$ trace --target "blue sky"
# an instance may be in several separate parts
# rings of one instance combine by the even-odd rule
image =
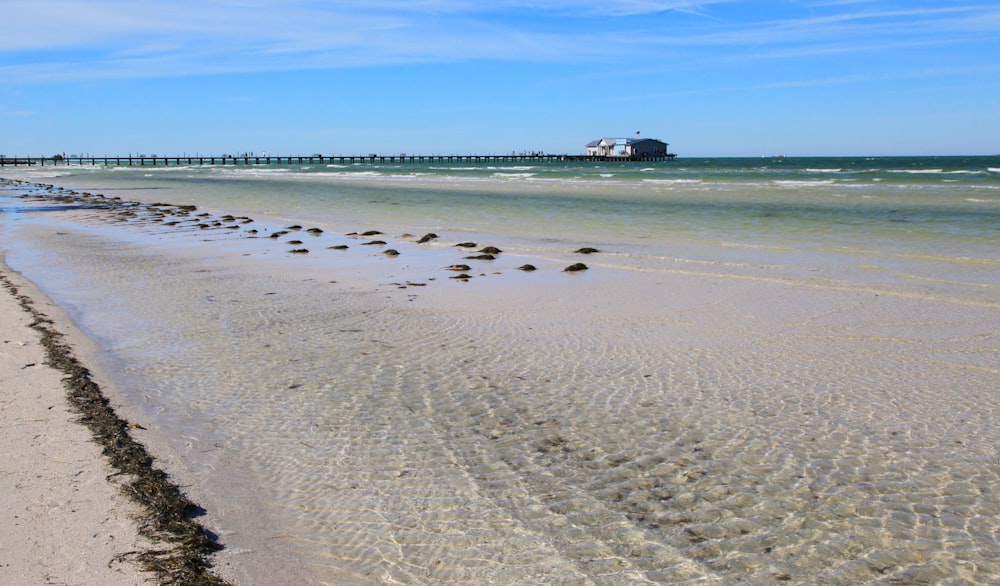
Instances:
[[[662,139],[682,156],[1000,154],[1000,2],[921,0],[603,0],[332,0],[0,0],[0,152],[7,155],[266,152],[273,154],[496,153],[530,150],[578,154],[592,138],[635,135]]]

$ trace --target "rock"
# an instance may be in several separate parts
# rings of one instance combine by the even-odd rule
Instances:
[[[383,245],[388,244],[384,241],[380,240],[373,240],[368,242],[362,243],[362,245]]]
[[[495,260],[494,256],[490,254],[482,254],[480,255],[468,256],[462,258],[469,260]]]
[[[345,250],[349,249],[349,246],[345,245],[336,245],[328,247],[328,249],[337,250]]]
[[[456,264],[445,268],[447,270],[460,271],[467,271],[472,269],[469,265],[461,264]]]
[[[576,263],[569,266],[564,269],[564,272],[574,272],[588,270],[588,268],[585,264],[581,263]]]
[[[383,254],[390,256],[397,256],[400,254],[397,250],[393,249],[388,249],[383,252]]]
[[[306,231],[311,234],[318,235],[323,233],[323,230],[318,228],[311,228],[307,230]]]
[[[537,270],[535,266],[530,264],[525,264],[516,268],[519,270],[526,271],[528,272]]]
[[[471,276],[465,273],[464,273],[450,277],[452,279],[464,280],[468,280],[472,278]]]
[[[297,254],[306,254],[309,252],[308,249],[294,249],[290,251],[290,253]]]
[[[380,235],[383,233],[377,230],[370,230],[365,232],[361,233],[362,236],[369,236]]]
[[[418,240],[418,244],[426,243],[427,242],[434,239],[438,238],[438,235],[434,233],[428,233],[422,237]]]
[[[589,254],[601,252],[598,249],[590,247],[582,247],[584,248],[580,248],[575,251],[576,253],[585,254]]]
[[[291,240],[287,242],[287,244],[292,245],[301,245],[303,242],[300,240]]]
[[[456,244],[453,246],[460,247],[473,248],[477,246],[477,244],[473,242],[464,242]]]
[[[487,246],[477,251],[481,253],[492,254],[494,255],[502,253],[502,250],[496,247],[491,246]]]
[[[287,230],[292,230],[297,231],[302,229],[302,226],[298,225],[294,225],[287,227]]]

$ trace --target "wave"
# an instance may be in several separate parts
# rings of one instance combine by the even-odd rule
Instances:
[[[980,175],[984,173],[983,171],[967,169],[951,170],[947,171],[939,168],[933,169],[889,169],[884,172],[888,173],[905,174],[924,174],[947,175]]]
[[[320,172],[307,174],[310,177],[352,177],[350,178],[359,177],[384,177],[383,173],[375,171],[347,171],[343,172]]]
[[[773,180],[774,184],[786,187],[807,187],[833,185],[837,182],[829,178],[828,180]]]
[[[701,184],[705,182],[698,179],[643,179],[642,182],[644,183],[661,184]]]
[[[492,174],[492,177],[504,179],[521,179],[534,177],[537,173],[512,173],[496,172]]]
[[[217,166],[215,169],[233,174],[258,175],[280,174],[292,172],[294,169],[284,168],[270,168],[253,166],[249,167],[233,167]],[[197,168],[199,167],[188,167],[188,169]],[[301,169],[296,169],[293,171],[297,171]]]

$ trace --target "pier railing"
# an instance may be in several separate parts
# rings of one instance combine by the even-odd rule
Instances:
[[[0,157],[0,166],[31,166],[82,165],[127,166],[240,165],[347,164],[445,163],[473,163],[482,162],[505,163],[570,161],[621,162],[650,162],[671,160],[677,155],[669,153],[664,155],[650,156],[617,156],[528,154],[520,155],[383,155],[379,154],[359,155],[291,155],[287,156],[231,155],[135,156],[106,156]]]

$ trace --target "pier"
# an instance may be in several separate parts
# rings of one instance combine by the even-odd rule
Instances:
[[[0,166],[48,166],[71,165],[136,166],[229,165],[234,166],[328,164],[374,164],[427,163],[497,163],[582,162],[651,162],[671,160],[677,155],[669,153],[661,156],[620,156],[552,154],[492,155],[384,155],[380,154],[358,155],[312,155],[262,156],[245,154],[241,155],[149,156],[96,156],[10,157],[0,156]]]

